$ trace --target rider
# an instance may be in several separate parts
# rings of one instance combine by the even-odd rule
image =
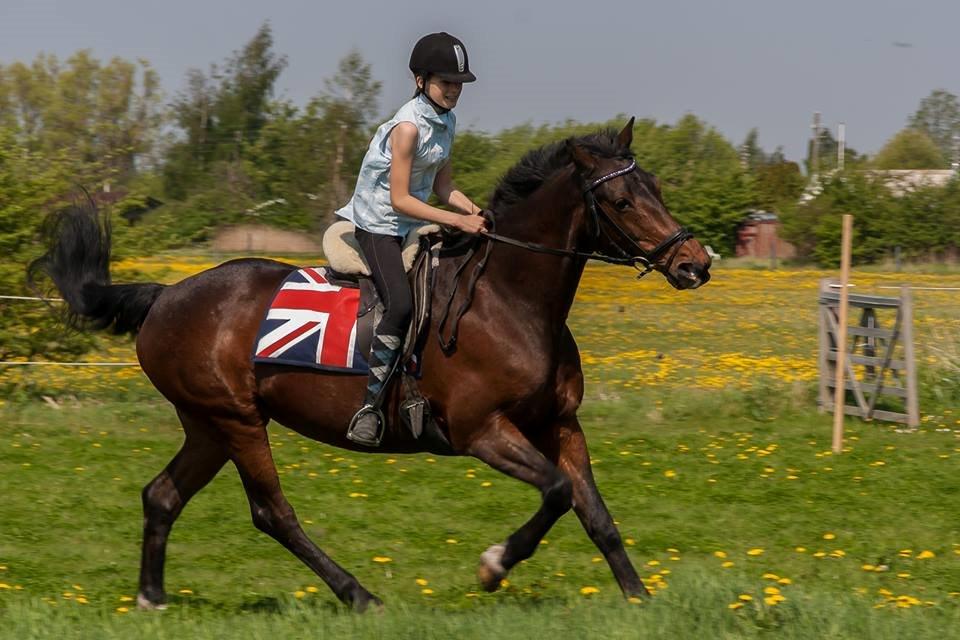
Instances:
[[[353,196],[336,214],[356,224],[355,236],[370,269],[373,281],[384,307],[382,319],[375,328],[372,343],[368,384],[363,405],[351,421],[347,436],[351,441],[368,446],[377,446],[382,425],[381,393],[399,357],[412,311],[412,295],[401,257],[402,241],[410,230],[430,222],[451,226],[473,235],[486,229],[481,209],[454,186],[449,162],[456,122],[452,109],[456,106],[464,83],[476,81],[470,70],[466,49],[461,41],[446,32],[427,34],[417,42],[411,54],[409,66],[416,80],[416,93],[391,119],[379,127],[365,154]],[[432,190],[441,202],[467,215],[457,214],[426,204]]]

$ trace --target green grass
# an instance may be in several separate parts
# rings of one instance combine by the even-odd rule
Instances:
[[[383,614],[359,616],[344,611],[323,584],[281,547],[252,527],[239,480],[230,466],[189,505],[173,530],[168,554],[167,585],[173,608],[165,613],[115,612],[135,593],[140,541],[139,489],[175,453],[181,437],[171,409],[160,403],[67,405],[58,410],[41,403],[15,403],[0,409],[0,473],[4,487],[0,513],[0,579],[0,637],[261,637],[308,633],[320,637],[673,637],[734,637],[776,635],[792,638],[853,637],[948,637],[960,621],[959,494],[955,478],[959,442],[950,429],[901,433],[889,425],[848,423],[848,452],[829,456],[829,419],[814,413],[775,403],[761,422],[736,407],[764,401],[741,393],[712,393],[696,401],[677,393],[635,395],[631,401],[591,402],[583,410],[598,482],[625,538],[632,558],[645,580],[661,570],[666,586],[646,605],[624,604],[609,571],[571,513],[560,521],[534,557],[516,568],[503,592],[479,594],[473,573],[480,551],[504,538],[537,508],[536,492],[469,459],[360,455],[327,448],[273,425],[272,439],[285,490],[310,536],[388,604]],[[775,606],[763,605],[763,587],[777,585],[787,600]],[[924,604],[899,609],[890,597],[907,595]],[[727,607],[745,593],[755,599],[736,612]],[[792,582],[786,586],[764,577],[768,572]],[[582,587],[596,587],[598,594],[581,596]],[[865,572],[864,564],[887,568]]]
[[[562,518],[533,558],[515,568],[500,593],[479,593],[474,574],[480,552],[515,531],[539,506],[537,492],[470,459],[363,455],[331,449],[271,424],[271,438],[285,491],[310,537],[386,603],[384,612],[358,616],[347,611],[309,570],[252,525],[237,473],[230,465],[188,505],[171,534],[166,575],[171,610],[148,613],[134,610],[141,537],[140,489],[172,458],[183,438],[174,414],[137,370],[18,368],[0,371],[0,638],[276,638],[280,637],[531,638],[948,638],[960,627],[960,438],[958,349],[960,297],[950,292],[917,292],[916,322],[923,425],[912,433],[885,424],[848,421],[845,453],[830,455],[830,417],[815,413],[816,289],[825,272],[718,269],[710,285],[694,292],[676,292],[652,276],[638,283],[622,270],[590,267],[570,319],[584,358],[588,390],[582,414],[599,485],[644,580],[659,588],[652,600],[639,605],[623,602],[612,576],[572,513]],[[919,285],[960,285],[957,274],[898,275],[870,272],[856,275],[862,291],[907,280]],[[98,358],[133,359],[129,340],[104,339]],[[169,269],[173,280],[199,265],[160,261],[129,268]],[[778,587],[785,602],[765,604],[763,589]]]

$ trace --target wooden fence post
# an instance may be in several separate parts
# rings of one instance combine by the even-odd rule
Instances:
[[[908,419],[908,426],[915,429],[920,425],[918,402],[918,392],[916,378],[916,370],[913,335],[913,313],[912,294],[909,286],[903,285],[901,290],[902,337],[904,348],[904,355],[906,367],[906,387],[907,391],[906,406],[906,411]]]
[[[843,444],[843,428],[845,400],[845,386],[844,382],[847,350],[848,292],[851,252],[852,214],[843,214],[842,236],[840,296],[838,314],[837,341],[837,357],[835,375],[834,421],[833,426],[832,449],[834,453],[841,453]]]

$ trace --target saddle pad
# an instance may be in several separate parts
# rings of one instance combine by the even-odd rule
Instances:
[[[331,284],[326,270],[322,267],[308,267],[292,272],[279,287],[258,330],[253,357],[254,362],[291,365],[360,374],[368,373],[368,362],[357,347],[358,320],[357,316],[360,299],[360,290]]]

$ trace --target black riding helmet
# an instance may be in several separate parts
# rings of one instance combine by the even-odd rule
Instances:
[[[474,82],[476,78],[469,68],[469,62],[466,48],[459,39],[445,32],[427,34],[417,42],[411,54],[409,65],[410,70],[416,75],[428,76],[432,75],[449,82],[461,82],[465,83]]]

